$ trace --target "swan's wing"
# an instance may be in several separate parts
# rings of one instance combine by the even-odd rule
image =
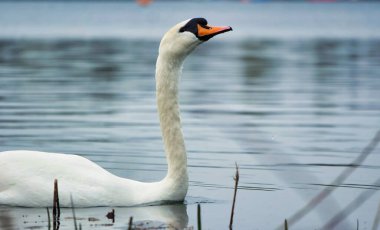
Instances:
[[[63,203],[69,203],[69,197],[71,192],[77,201],[82,199],[93,200],[97,200],[97,203],[102,203],[98,199],[111,199],[106,191],[110,189],[108,185],[113,183],[117,183],[120,179],[86,158],[76,155],[61,154],[30,151],[9,151],[0,153],[0,203],[5,203],[9,202],[9,200],[16,200],[20,203],[31,204],[30,207],[34,204],[52,202],[54,181],[57,178],[60,196]]]

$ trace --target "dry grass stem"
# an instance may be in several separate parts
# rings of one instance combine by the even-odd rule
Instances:
[[[236,197],[238,187],[239,179],[239,169],[237,164],[235,162],[236,167],[236,171],[234,179],[235,181],[234,193],[233,200],[232,208],[231,213],[230,220],[229,229],[232,229],[233,223],[234,211],[235,207]]]
[[[74,224],[74,229],[76,230],[78,229],[77,226],[75,211],[73,199],[72,194],[70,194],[70,198],[72,211]]]
[[[52,229],[51,228],[51,227],[50,212],[48,207],[46,207],[47,214],[48,220],[48,230]]]
[[[380,202],[379,204],[375,218],[372,226],[372,230],[377,230],[380,222]]]
[[[199,203],[197,206],[197,220],[198,230],[201,230],[202,229],[201,220],[201,207]]]
[[[132,225],[133,227],[133,217],[131,216],[129,220],[128,230],[132,230],[133,229]]]
[[[288,230],[288,224],[287,219],[285,219],[284,224],[284,229],[287,230]]]
[[[58,182],[56,178],[54,181],[54,186],[53,203],[53,229],[55,230],[59,228],[60,222],[59,223],[60,215],[60,207],[59,203],[58,186]]]

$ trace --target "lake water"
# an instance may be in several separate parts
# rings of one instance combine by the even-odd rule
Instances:
[[[347,218],[337,225],[336,229],[356,229],[357,220],[361,229],[371,229],[380,203],[379,185],[380,159],[378,146],[360,165],[351,165],[380,128],[380,4],[300,4],[176,3],[156,3],[144,8],[132,3],[65,3],[33,2],[12,3],[0,3],[0,151],[22,149],[80,154],[88,158],[117,175],[143,181],[155,181],[165,177],[166,165],[156,111],[154,71],[160,36],[172,25],[187,18],[205,16],[211,24],[232,26],[234,31],[217,37],[199,47],[186,62],[181,83],[181,111],[189,161],[190,187],[184,204],[126,208],[117,207],[76,209],[77,219],[84,229],[126,229],[131,215],[137,225],[145,228],[171,226],[176,228],[197,227],[197,203],[201,204],[203,229],[224,229],[228,227],[233,193],[235,162],[240,166],[240,178],[234,220],[235,229],[274,229],[299,210],[323,189],[335,189],[330,196],[293,225],[290,229],[322,229],[336,214],[347,214]],[[0,207],[0,229],[44,229],[48,226],[46,209]],[[62,210],[61,229],[73,229],[71,209]],[[331,184],[346,168],[357,169],[341,184]],[[115,208],[115,221],[108,219],[106,214]]]

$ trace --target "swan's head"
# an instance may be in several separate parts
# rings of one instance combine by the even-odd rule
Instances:
[[[174,55],[181,57],[181,56],[185,57],[192,51],[200,44],[208,40],[216,35],[232,30],[232,28],[228,26],[209,26],[207,20],[203,18],[193,18],[179,23],[170,29],[164,36],[161,41],[160,48],[160,54],[164,53]]]

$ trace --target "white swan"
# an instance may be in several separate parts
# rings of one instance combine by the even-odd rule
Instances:
[[[73,194],[76,207],[107,206],[129,206],[169,201],[184,201],[188,188],[187,160],[184,140],[181,128],[178,98],[178,83],[184,59],[201,43],[218,34],[232,30],[232,27],[212,27],[208,25],[206,20],[202,18],[194,18],[177,24],[166,33],[161,41],[156,66],[156,96],[162,134],[168,165],[168,171],[166,177],[159,182],[147,183],[122,178],[112,174],[88,159],[75,155],[29,151],[8,151],[0,153],[0,204],[13,206],[42,207],[52,206],[53,200],[53,181],[58,178],[60,201],[60,205],[64,207],[70,207],[70,194]]]

